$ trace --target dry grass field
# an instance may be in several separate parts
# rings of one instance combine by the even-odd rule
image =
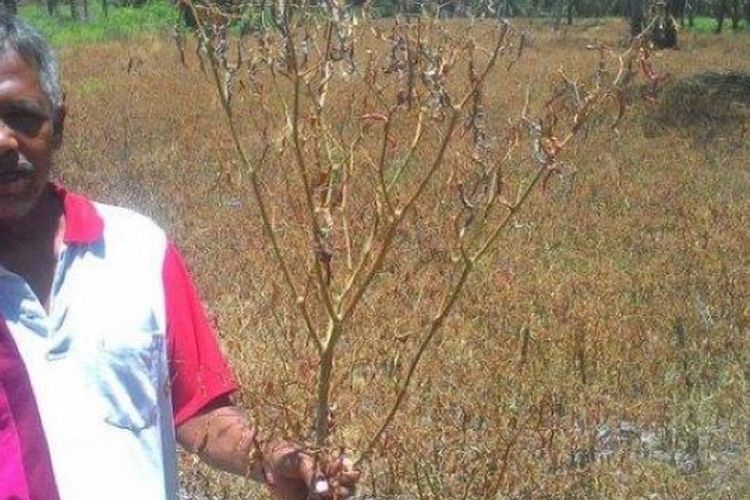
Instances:
[[[564,159],[578,174],[552,178],[545,191],[534,191],[528,205],[470,279],[461,298],[419,366],[409,400],[363,467],[362,495],[369,498],[747,498],[750,493],[750,135],[737,124],[708,134],[674,125],[656,128],[651,122],[654,106],[637,102],[616,130],[596,122],[565,151]],[[132,207],[151,216],[167,229],[185,253],[242,386],[241,401],[265,429],[306,439],[312,423],[317,358],[278,273],[249,188],[236,171],[237,161],[212,83],[189,49],[185,68],[171,39],[159,36],[64,49],[61,54],[70,115],[57,173],[63,182],[100,200]],[[396,246],[353,319],[353,325],[337,352],[332,396],[337,408],[332,444],[358,451],[383,418],[451,272],[453,221],[445,213],[456,202],[449,172],[461,170],[461,155],[449,152],[447,165],[396,236]],[[492,73],[486,92],[487,127],[499,131],[519,111],[529,82],[536,100],[550,90],[552,74],[559,68],[585,79],[596,67],[597,53],[583,48],[598,40],[617,47],[625,25],[609,20],[555,33],[541,23],[528,26],[534,42],[513,70]],[[704,70],[750,70],[750,36],[683,35],[680,49],[656,54],[653,65],[674,79]],[[262,498],[263,490],[249,482],[211,472],[186,457],[182,465],[186,498]],[[271,200],[282,199],[294,172],[284,152],[272,152],[265,158],[263,185]],[[276,200],[272,206],[286,252],[303,260],[306,243],[288,206]],[[237,102],[243,139],[253,151],[262,141],[254,101]],[[355,121],[356,111],[336,108],[334,120]],[[449,21],[448,30],[462,31],[461,21]]]

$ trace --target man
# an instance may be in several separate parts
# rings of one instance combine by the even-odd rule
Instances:
[[[54,151],[62,145],[65,112],[56,63],[45,41],[24,22],[4,13],[0,15],[0,500],[15,499],[170,499],[176,497],[176,441],[218,468],[265,481],[273,493],[285,498],[348,496],[357,474],[335,461],[324,472],[302,448],[292,443],[270,440],[266,445],[229,398],[237,387],[218,347],[181,257],[159,228],[149,220],[130,211],[92,202],[49,181]]]

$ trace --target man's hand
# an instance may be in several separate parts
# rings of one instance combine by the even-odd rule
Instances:
[[[181,445],[190,452],[198,454],[202,460],[219,469],[265,482],[274,495],[283,499],[344,499],[352,495],[359,474],[343,456],[316,458],[299,445],[288,441],[271,441],[260,449],[257,431],[250,425],[241,409],[224,400],[220,400],[177,428],[177,438]]]
[[[265,447],[264,454],[265,477],[267,486],[277,498],[293,500],[314,499],[342,499],[347,498],[353,494],[355,484],[359,478],[359,472],[352,469],[350,463],[342,456],[336,457],[317,464],[315,458],[306,452],[297,444],[284,441],[277,441],[269,444]]]

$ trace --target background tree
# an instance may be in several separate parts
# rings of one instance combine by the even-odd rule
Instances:
[[[684,27],[685,16],[686,12],[687,2],[686,0],[669,0],[667,3],[667,13],[672,16],[675,20],[679,20],[681,27]]]
[[[626,0],[625,5],[625,14],[629,22],[631,36],[636,36],[640,34],[643,28],[645,9],[644,0]]]
[[[748,13],[750,10],[750,2],[741,0],[714,0],[713,5],[714,15],[717,23],[715,31],[717,33],[722,33],[724,22],[727,16],[731,19],[733,31],[739,29],[743,14],[743,7],[744,9],[746,19],[749,15]]]
[[[70,0],[70,6],[71,16],[74,21],[85,21],[89,19],[89,15],[88,0]],[[56,4],[56,0],[54,0]]]
[[[695,16],[699,11],[701,4],[700,0],[693,0],[687,3],[686,10],[687,15],[688,19],[688,26],[692,28],[694,27],[694,22]]]
[[[17,14],[18,9],[17,0],[3,0],[3,5],[6,11],[7,11],[13,14]]]
[[[713,5],[714,11],[714,15],[717,24],[715,30],[717,34],[722,32],[723,28],[724,21],[726,13],[726,8],[727,0],[715,0]]]
[[[567,18],[567,23],[570,27],[573,23],[574,14],[578,13],[579,9],[579,0],[567,0],[566,10]]]
[[[675,20],[677,2],[673,0],[663,1],[659,0],[651,4],[649,24],[651,26],[649,36],[654,46],[659,49],[669,48],[673,48],[677,46],[677,30]]]
[[[742,19],[743,15],[743,4],[742,0],[731,0],[729,7],[730,9],[730,15],[732,23],[732,29],[736,30],[740,28],[740,23]],[[746,9],[747,5],[744,6]]]

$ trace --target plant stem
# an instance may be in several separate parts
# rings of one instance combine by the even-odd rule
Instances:
[[[329,320],[327,338],[322,352],[320,356],[318,372],[315,426],[315,431],[316,447],[322,448],[324,445],[329,433],[330,393],[332,378],[335,346],[340,335],[341,325],[333,320]]]

